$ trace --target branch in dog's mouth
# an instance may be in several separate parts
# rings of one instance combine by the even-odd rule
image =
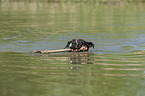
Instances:
[[[50,50],[40,51],[42,50],[38,51],[34,50],[30,51],[30,53],[48,53],[61,52],[81,52],[88,51],[90,47],[93,47],[93,49],[95,45],[91,42],[88,42],[82,39],[74,39],[70,41],[69,41],[65,47],[67,49],[54,50]]]

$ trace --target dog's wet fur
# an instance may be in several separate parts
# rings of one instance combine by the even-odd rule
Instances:
[[[73,39],[70,41],[68,41],[67,46],[66,44],[65,48],[69,48],[73,50],[72,51],[88,51],[90,47],[93,47],[93,49],[95,45],[91,42],[86,41],[82,39]],[[81,49],[82,49],[83,50],[81,50]]]

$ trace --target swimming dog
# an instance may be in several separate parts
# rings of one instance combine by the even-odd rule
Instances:
[[[73,39],[70,41],[68,41],[66,46],[65,47],[65,48],[69,48],[73,50],[71,51],[77,51],[75,52],[84,51],[88,51],[90,47],[93,47],[93,49],[95,45],[91,42],[88,42],[82,39]]]

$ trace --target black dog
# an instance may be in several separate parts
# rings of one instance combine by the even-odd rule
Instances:
[[[82,39],[74,39],[70,41],[69,40],[66,46],[65,47],[65,48],[69,48],[73,50],[71,51],[88,51],[90,47],[93,47],[93,49],[95,45],[91,42],[88,42]]]

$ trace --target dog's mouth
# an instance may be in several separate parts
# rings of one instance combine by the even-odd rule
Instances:
[[[81,48],[77,49],[72,49],[72,52],[78,52],[83,51],[87,51],[89,49],[87,47],[83,45]]]
[[[72,49],[73,52],[79,52],[81,50],[77,49]]]

